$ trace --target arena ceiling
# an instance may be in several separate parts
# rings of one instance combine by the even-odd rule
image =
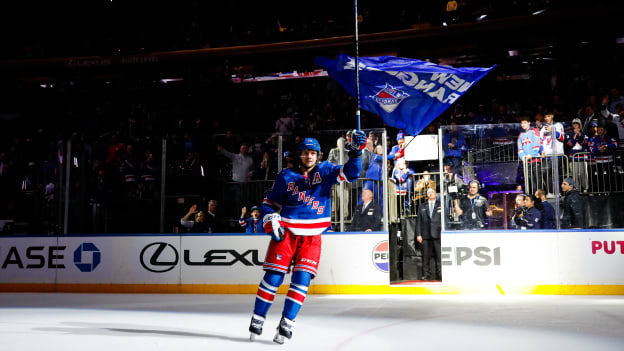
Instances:
[[[601,55],[618,55],[624,45],[624,32],[618,8],[606,4],[605,7],[570,7],[528,16],[522,16],[444,26],[437,26],[361,35],[359,42],[360,56],[394,55],[460,66],[489,66],[496,64],[504,68],[500,74],[509,76],[522,75],[533,65],[557,63],[562,60],[589,64],[600,61]],[[354,54],[354,40],[353,35],[322,39],[266,44],[112,56],[68,57],[0,60],[0,70],[6,78],[3,87],[8,88],[7,84],[17,86],[38,85],[60,80],[87,81],[93,83],[132,78],[157,79],[177,77],[204,82],[226,78],[236,69],[243,70],[246,74],[255,75],[296,70],[301,71],[318,69],[313,62],[315,55],[334,56],[340,53]]]

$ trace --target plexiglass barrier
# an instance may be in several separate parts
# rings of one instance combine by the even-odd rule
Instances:
[[[589,131],[589,136],[575,129],[569,122],[556,127],[545,124],[541,125],[499,124],[491,125],[445,126],[440,129],[443,156],[440,160],[445,170],[442,187],[446,200],[446,230],[524,229],[558,229],[621,228],[624,222],[617,209],[623,204],[624,190],[623,151],[617,149],[617,142],[599,130]],[[525,199],[529,195],[537,195],[537,201],[528,203]],[[559,134],[549,131],[562,130]],[[535,207],[539,213],[530,207]]]
[[[578,137],[569,123],[562,123],[563,139],[543,135],[543,126],[530,126],[526,131],[518,124],[443,126],[437,136],[421,136],[408,146],[405,163],[394,160],[390,150],[397,142],[384,129],[366,130],[372,143],[362,156],[363,169],[357,181],[335,185],[332,190],[331,231],[388,230],[389,226],[408,218],[415,218],[429,188],[436,188],[438,197],[443,198],[445,230],[612,228],[624,228],[624,216],[619,216],[624,200],[624,152],[597,131],[588,131],[596,134]],[[244,232],[240,219],[249,219],[253,206],[260,206],[279,171],[296,163],[296,146],[301,137],[316,137],[321,144],[322,160],[342,165],[348,158],[344,145],[348,130],[287,134],[246,135],[226,134],[202,136],[187,134],[162,138],[142,138],[124,139],[114,135],[58,141],[45,160],[31,162],[8,184],[1,200],[10,214],[0,218],[1,234],[91,234],[205,232]],[[545,195],[534,206],[540,210],[540,225],[529,226],[517,217],[530,218],[524,195]],[[381,210],[381,218],[363,226],[363,197],[370,198]],[[203,217],[204,225],[192,225],[198,215]]]
[[[296,146],[302,137],[316,137],[322,146],[321,160],[343,165],[349,159],[343,145],[348,131],[338,130],[296,135],[261,134],[247,135],[228,134],[210,135],[193,135],[188,133],[160,138],[124,138],[111,134],[89,140],[85,137],[59,141],[51,155],[45,162],[32,162],[26,170],[19,174],[20,181],[6,186],[12,191],[1,199],[13,210],[8,218],[0,219],[0,232],[5,235],[26,234],[40,235],[209,232],[215,233],[244,232],[247,226],[240,219],[248,220],[253,214],[252,208],[260,206],[280,170],[296,164]],[[331,231],[350,231],[365,230],[357,220],[356,210],[362,203],[363,193],[381,207],[384,203],[387,174],[385,130],[365,130],[374,144],[362,155],[363,169],[357,181],[335,185],[332,190]],[[379,221],[374,223],[374,230],[388,229],[385,206]]]

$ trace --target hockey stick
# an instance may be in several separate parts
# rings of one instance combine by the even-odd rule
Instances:
[[[360,107],[359,84],[359,45],[358,22],[358,4],[357,0],[354,0],[355,16],[355,91],[357,107],[356,109],[357,129],[359,131],[361,130],[360,113]]]

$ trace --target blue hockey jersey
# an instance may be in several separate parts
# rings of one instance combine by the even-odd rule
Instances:
[[[257,219],[259,220],[254,220],[253,216],[248,218],[247,219],[243,218],[239,218],[239,225],[244,228],[246,233],[265,233],[263,226],[263,222],[261,218]]]
[[[537,157],[541,155],[542,150],[542,145],[540,136],[540,132],[535,128],[531,128],[527,131],[524,131],[519,134],[517,142],[518,146],[518,156],[521,160],[523,156],[528,155],[532,157]],[[534,162],[537,160],[533,160],[530,162]]]
[[[350,182],[358,178],[361,168],[361,159],[351,157],[345,165],[334,165],[326,161],[319,164],[306,176],[294,168],[285,169],[279,173],[272,188],[263,201],[262,216],[275,212],[279,212],[282,220],[281,225],[296,235],[308,236],[321,234],[331,226],[331,190],[333,185],[342,181]]]

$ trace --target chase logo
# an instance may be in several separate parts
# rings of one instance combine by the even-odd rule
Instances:
[[[375,245],[372,251],[372,260],[377,269],[385,273],[389,273],[389,244],[387,240],[382,241]]]
[[[374,101],[385,111],[389,113],[393,112],[404,99],[411,96],[405,92],[394,87],[387,83],[379,92],[374,95],[369,97]]]
[[[77,268],[82,272],[92,272],[100,264],[101,258],[101,253],[99,249],[92,243],[82,243],[74,252],[74,259],[73,261]]]

